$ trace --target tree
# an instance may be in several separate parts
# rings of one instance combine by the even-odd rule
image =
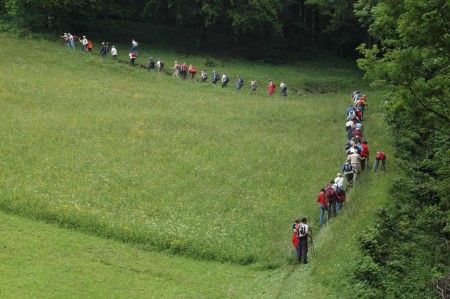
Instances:
[[[382,297],[401,297],[424,298],[431,285],[450,272],[450,253],[449,249],[450,229],[450,192],[448,188],[450,184],[450,94],[450,32],[449,27],[450,3],[446,0],[358,0],[355,6],[356,13],[377,43],[369,47],[364,44],[358,48],[364,57],[358,60],[358,64],[365,72],[365,77],[371,80],[373,84],[388,90],[389,95],[386,106],[387,119],[393,130],[398,149],[397,156],[404,171],[403,177],[397,179],[397,183],[391,192],[394,208],[390,212],[383,213],[387,218],[395,220],[395,225],[386,225],[387,221],[379,220],[380,227],[386,227],[385,232],[381,234],[378,230],[365,239],[362,247],[370,261],[365,264],[360,264],[355,274],[367,274],[367,264],[376,270],[380,277],[389,277],[378,281],[382,286],[376,286],[376,291],[383,290]],[[361,278],[358,282],[364,295],[372,287]],[[367,245],[375,245],[370,252],[366,250]]]
[[[450,109],[449,105],[450,91],[450,67],[449,62],[450,44],[449,15],[450,4],[445,0],[390,1],[381,0],[370,9],[373,20],[368,27],[371,35],[381,41],[381,46],[375,45],[368,49],[364,43],[359,49],[365,58],[358,60],[359,67],[366,71],[366,77],[374,82],[391,88],[391,108],[394,109],[399,106],[414,110],[422,116],[414,125],[418,128],[427,128],[440,131],[446,134],[450,134]],[[361,3],[371,0],[360,0],[357,7],[362,7]]]

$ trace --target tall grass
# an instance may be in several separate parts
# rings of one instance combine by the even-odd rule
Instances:
[[[295,216],[316,214],[315,194],[336,172],[342,161],[343,133],[343,115],[353,83],[361,84],[358,77],[348,75],[354,70],[344,69],[326,62],[300,63],[297,67],[248,64],[241,61],[225,61],[219,70],[262,81],[258,95],[251,95],[247,89],[237,92],[232,85],[227,89],[215,88],[209,84],[177,80],[171,77],[148,72],[93,55],[67,51],[58,44],[42,41],[16,40],[2,34],[0,57],[2,90],[1,95],[2,138],[0,168],[0,207],[4,210],[42,219],[109,237],[140,244],[151,249],[167,250],[201,258],[242,263],[260,262],[274,266],[286,262],[286,256],[279,254],[279,249],[285,247],[290,223]],[[292,91],[288,98],[268,97],[264,92],[266,78],[286,81]],[[336,93],[309,94],[302,87],[302,81],[332,86]],[[155,49],[155,53],[140,50],[140,57],[164,56],[174,60],[176,54]],[[202,65],[202,57],[181,57],[189,63]]]

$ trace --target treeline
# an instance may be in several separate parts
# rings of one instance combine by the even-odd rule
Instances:
[[[254,59],[273,57],[277,58],[287,53],[312,52],[318,49],[331,50],[345,56],[355,55],[357,46],[368,39],[367,29],[359,23],[354,11],[358,0],[291,0],[283,1],[261,0],[98,0],[94,1],[74,0],[0,0],[0,18],[24,30],[56,32],[60,34],[67,31],[77,34],[87,34],[104,38],[107,32],[111,37],[126,36],[127,40],[138,38],[142,41],[163,43],[172,42],[171,46],[176,46],[190,50],[199,50],[223,53]]]

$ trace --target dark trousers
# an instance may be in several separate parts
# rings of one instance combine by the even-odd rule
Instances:
[[[300,237],[302,238],[298,238],[297,254],[299,262],[302,263],[307,263],[307,254],[308,250],[307,237]]]

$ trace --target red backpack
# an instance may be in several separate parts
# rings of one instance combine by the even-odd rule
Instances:
[[[331,186],[329,185],[328,184],[325,188],[325,194],[328,199],[333,198],[334,196],[334,192]]]

